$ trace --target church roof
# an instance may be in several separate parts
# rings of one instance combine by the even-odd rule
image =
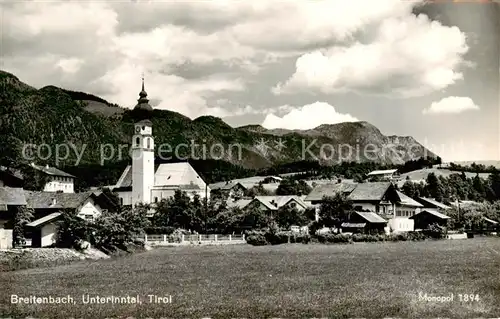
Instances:
[[[178,163],[166,163],[155,165],[154,187],[157,188],[173,187],[183,189],[200,189],[205,187],[205,183],[201,177],[188,162],[182,162]],[[132,166],[128,165],[123,172],[121,176],[113,189],[118,191],[121,190],[131,189],[132,185]]]
[[[140,121],[135,124],[142,124],[152,126],[152,122],[151,121],[147,119],[144,119]]]
[[[147,94],[144,87],[144,77],[142,80],[142,89],[140,93],[139,92],[139,97],[137,105],[134,107],[134,111],[135,110],[151,111],[154,109],[149,105],[149,101],[147,98]]]

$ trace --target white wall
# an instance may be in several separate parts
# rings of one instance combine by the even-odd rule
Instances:
[[[121,200],[123,205],[127,206],[132,205],[132,192],[130,191],[121,191],[116,193]]]
[[[49,223],[42,227],[41,232],[41,247],[46,247],[51,245],[55,243],[56,241],[57,227],[54,223]]]
[[[92,221],[94,220],[102,214],[102,210],[100,206],[95,204],[94,200],[90,197],[78,210],[77,216],[84,219],[88,221]]]
[[[0,249],[8,249],[12,248],[13,234],[13,230],[11,229],[1,229],[0,227]]]
[[[414,220],[412,219],[401,217],[397,217],[389,219],[388,224],[393,231],[394,232],[403,232],[414,231]]]
[[[43,190],[43,191],[48,192],[54,192],[61,191],[64,193],[74,193],[74,179],[69,177],[49,176],[49,180],[46,184]]]

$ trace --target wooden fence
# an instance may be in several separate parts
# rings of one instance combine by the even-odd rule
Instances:
[[[241,244],[246,243],[245,236],[244,234],[232,235],[210,234],[196,234],[175,236],[173,235],[154,235],[150,234],[145,236],[141,239],[146,243],[153,245],[167,245],[204,244]]]

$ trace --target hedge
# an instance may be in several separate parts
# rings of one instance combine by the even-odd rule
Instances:
[[[370,242],[379,242],[390,241],[394,242],[401,241],[419,241],[435,237],[423,232],[409,232],[386,235],[384,234],[354,234],[350,235],[329,233],[325,234],[320,234],[313,236],[306,234],[300,234],[288,232],[251,231],[247,232],[246,239],[247,243],[257,246],[264,245],[275,245],[287,243],[302,243],[307,244],[313,240],[317,242],[325,244],[336,243]]]

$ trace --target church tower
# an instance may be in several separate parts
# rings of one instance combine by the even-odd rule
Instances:
[[[147,204],[151,203],[151,192],[154,185],[154,141],[152,133],[152,123],[149,118],[153,109],[148,103],[147,94],[144,88],[144,77],[142,80],[142,89],[139,95],[138,104],[134,107],[134,112],[142,114],[141,120],[134,124],[134,134],[132,138],[132,206],[142,203]]]

